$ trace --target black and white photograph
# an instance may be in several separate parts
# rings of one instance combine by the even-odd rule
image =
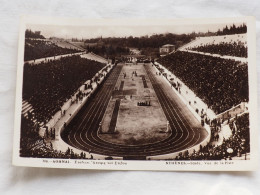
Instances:
[[[26,16],[21,19],[18,56],[13,164],[19,166],[95,169],[142,170],[207,170],[211,171],[230,170],[246,171],[255,169],[257,164],[257,106],[255,28],[255,21],[253,17],[248,17],[209,19],[169,19],[165,20],[109,19],[98,19],[94,20],[34,17]]]

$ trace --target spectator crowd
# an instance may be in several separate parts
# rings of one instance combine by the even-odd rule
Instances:
[[[64,57],[57,60],[49,60],[36,65],[24,64],[23,89],[23,99],[29,102],[32,106],[34,110],[34,116],[30,118],[36,118],[40,122],[47,122],[55,113],[61,109],[61,106],[74,95],[80,86],[84,84],[84,82],[93,78],[97,72],[103,68],[105,64],[87,59],[79,56],[72,56],[68,57]]]
[[[79,50],[75,49],[68,48],[64,48],[60,47],[53,43],[49,41],[42,40],[36,39],[38,40],[32,39],[25,39],[25,46],[24,57],[24,61],[33,60],[37,59],[42,58],[50,57],[59,55],[68,54],[79,52]]]
[[[203,101],[217,114],[221,113],[225,111],[242,102],[247,102],[249,98],[248,95],[248,67],[246,63],[242,63],[237,61],[210,56],[194,53],[179,51],[158,59],[157,62],[164,66],[174,74],[181,80]]]
[[[51,158],[72,159],[87,159],[86,157],[86,153],[81,152],[80,154],[73,152],[73,149],[68,148],[66,152],[56,151],[58,150],[53,149],[53,147],[50,141],[50,140],[45,139],[49,136],[45,136],[43,137],[39,136],[39,128],[38,124],[33,122],[32,119],[26,118],[22,116],[21,121],[21,134],[20,139],[21,137],[20,146],[20,156],[23,157],[47,158]]]
[[[216,146],[212,143],[216,140],[211,140],[207,145],[203,147],[201,145],[198,153],[194,150],[190,155],[188,151],[181,153],[174,159],[177,160],[228,160],[232,160],[232,158],[237,157],[241,157],[242,155],[250,152],[250,145],[249,122],[249,115],[250,114],[246,113],[239,117],[236,117],[234,120],[229,122],[230,127],[232,131],[232,135],[227,139],[223,138],[223,141],[221,145]]]
[[[229,56],[242,57],[247,58],[247,48],[244,44],[235,42],[231,43],[222,42],[218,44],[209,44],[198,46],[190,49],[192,50],[207,53],[225,55]]]

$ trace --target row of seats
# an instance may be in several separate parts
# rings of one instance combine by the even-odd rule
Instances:
[[[43,58],[55,56],[59,55],[68,54],[79,52],[79,50],[74,48],[66,48],[60,47],[53,43],[49,41],[43,40],[25,39],[25,43],[24,60],[25,61],[33,60]]]
[[[237,62],[237,61],[210,56],[194,53],[182,51],[178,51],[164,57],[158,59],[157,62],[164,66],[174,74],[181,80],[201,99],[217,114],[221,113],[225,111],[242,102],[248,102],[248,68],[246,63]]]
[[[195,150],[190,155],[188,151],[181,153],[176,157],[176,160],[221,160],[223,159],[228,160],[232,160],[232,158],[237,157],[241,157],[242,155],[250,152],[250,146],[249,115],[250,114],[246,113],[239,117],[235,117],[237,118],[229,124],[232,130],[232,134],[230,138],[226,139],[224,139],[222,144],[218,146],[214,146],[211,142],[204,147],[201,146],[199,151],[197,153]]]
[[[29,102],[32,106],[34,110],[34,117],[40,122],[47,122],[56,112],[60,110],[61,106],[70,98],[71,98],[78,89],[86,80],[90,80],[94,75],[106,65],[101,63],[78,56],[71,56],[69,57],[64,57],[57,60],[50,60],[47,62],[42,62],[37,65],[24,64],[24,69],[23,94],[23,99]]]
[[[81,154],[73,153],[73,149],[67,148],[69,149],[65,152],[57,151],[53,149],[52,144],[47,144],[45,139],[39,136],[39,127],[30,119],[22,116],[21,123],[21,133],[20,152],[20,156],[23,157],[47,158],[51,158],[70,159],[87,159],[86,154],[86,153],[81,152]]]
[[[207,53],[225,55],[229,56],[242,57],[247,58],[248,54],[247,53],[247,48],[245,45],[241,44],[237,44],[236,42],[232,43],[220,42],[222,43],[216,44],[209,44],[198,46],[191,48],[189,48],[190,50],[202,52]]]

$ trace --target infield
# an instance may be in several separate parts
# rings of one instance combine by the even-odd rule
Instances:
[[[101,124],[102,133],[98,134],[100,138],[108,142],[125,145],[141,145],[153,143],[161,141],[170,136],[170,131],[167,133],[167,120],[159,102],[142,63],[137,65],[124,65],[119,77],[106,111]]]

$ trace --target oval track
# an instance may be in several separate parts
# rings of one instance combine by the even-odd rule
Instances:
[[[156,94],[167,119],[169,122],[172,132],[168,138],[158,143],[142,145],[131,146],[109,143],[99,138],[97,132],[99,123],[101,121],[106,109],[117,81],[121,77],[120,73],[122,69],[123,65],[117,65],[112,71],[97,92],[92,97],[90,101],[85,105],[83,107],[78,114],[61,134],[62,139],[67,143],[72,146],[85,151],[90,151],[93,153],[101,154],[111,156],[150,156],[159,155],[181,151],[198,144],[206,137],[206,130],[199,128],[194,128],[192,125],[192,121],[189,117],[185,116],[181,110],[183,107],[173,99],[179,98],[177,96],[173,98],[168,95],[165,90],[158,81],[157,78],[152,71],[151,65],[145,65],[144,67],[147,73],[146,78],[150,80],[153,88]]]

